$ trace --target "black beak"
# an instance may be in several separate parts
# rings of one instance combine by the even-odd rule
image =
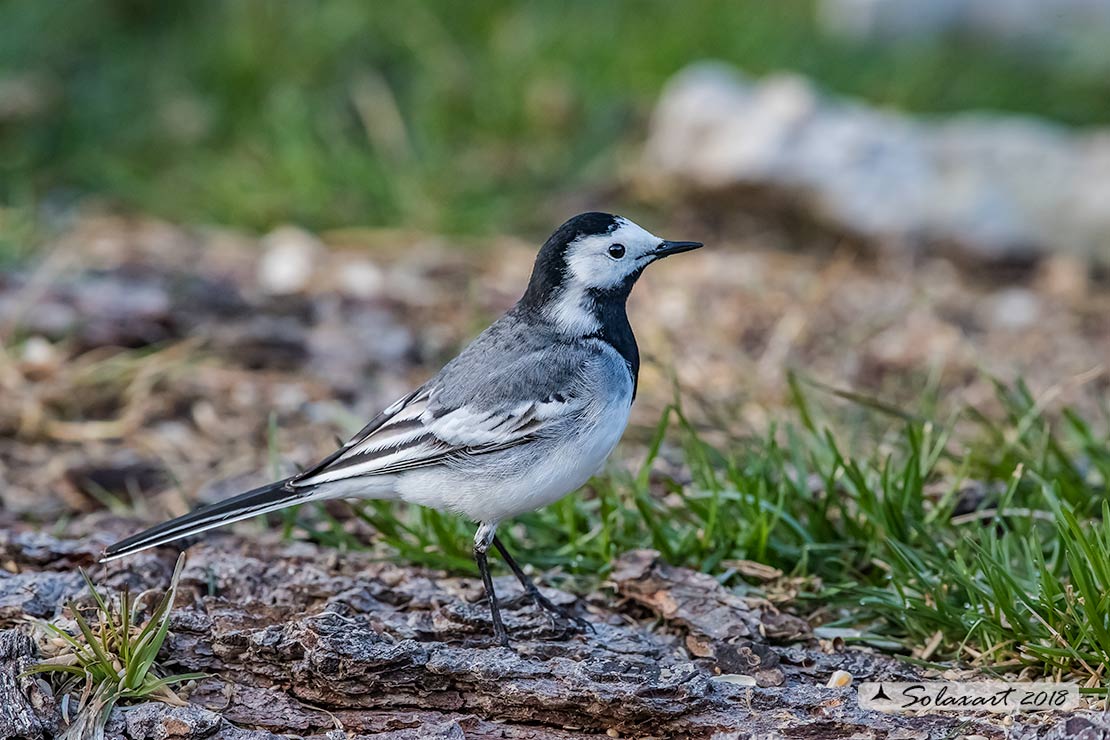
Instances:
[[[701,242],[685,241],[670,241],[664,240],[654,252],[657,259],[697,249],[703,246]]]

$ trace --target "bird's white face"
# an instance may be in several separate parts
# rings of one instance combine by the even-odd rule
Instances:
[[[596,333],[601,327],[603,318],[611,322],[623,308],[632,286],[646,266],[665,257],[698,248],[702,243],[663,240],[625,218],[592,211],[570,219],[551,236],[538,255],[530,284],[520,304],[539,308],[563,334],[585,336]]]
[[[635,279],[645,266],[659,257],[658,250],[664,241],[629,220],[618,217],[617,227],[607,234],[593,234],[581,236],[568,244],[565,255],[566,272],[560,292],[547,308],[550,317],[563,332],[585,336],[600,329],[592,293],[619,289],[630,279]]]
[[[637,274],[648,264],[658,257],[657,252],[663,240],[625,218],[617,218],[618,226],[610,234],[582,236],[567,246],[566,259],[568,271],[567,280],[574,287],[583,290],[603,290],[615,288],[631,276]]]

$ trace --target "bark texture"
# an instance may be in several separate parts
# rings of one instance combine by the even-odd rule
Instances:
[[[853,688],[825,688],[832,671],[847,670],[856,680],[911,679],[918,675],[904,664],[873,652],[820,645],[806,623],[762,601],[739,597],[710,577],[664,564],[651,550],[628,553],[615,564],[611,589],[580,600],[558,590],[544,589],[549,598],[577,610],[596,626],[596,634],[571,634],[529,603],[511,576],[497,579],[513,649],[494,646],[480,583],[300,545],[258,545],[221,535],[193,548],[161,659],[168,670],[203,670],[212,676],[192,688],[186,708],[149,703],[115,709],[105,735],[112,740],[272,740],[276,738],[515,738],[523,740],[624,737],[747,738],[775,733],[784,738],[926,738],[978,734],[995,739],[1005,736],[998,719],[938,715],[900,717],[860,711]],[[16,628],[0,633],[0,737],[51,738],[61,723],[56,703],[43,681],[18,676],[34,659],[35,646],[15,625],[15,612],[51,617],[64,599],[81,597],[81,582],[70,577],[75,566],[92,566],[93,579],[111,589],[129,586],[133,592],[166,586],[174,554],[160,549],[102,567],[93,564],[107,534],[65,541],[38,534],[1,533],[0,626]],[[1044,725],[1010,726],[1008,737],[1110,737],[1094,717],[1036,718]]]
[[[30,638],[14,630],[0,631],[0,738],[36,738],[51,736],[57,729],[56,714],[53,695],[46,683],[31,676],[21,676],[23,672],[34,663],[34,646]]]

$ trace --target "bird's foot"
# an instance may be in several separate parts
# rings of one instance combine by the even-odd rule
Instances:
[[[494,645],[505,648],[511,648],[507,633],[503,628],[499,632],[496,628],[494,631]]]
[[[509,648],[510,644],[507,631],[502,620],[499,608],[495,606],[491,609],[491,616],[494,645]]]
[[[554,603],[541,593],[538,588],[534,586],[528,590],[528,595],[535,604],[550,614],[558,625],[569,631],[583,633],[587,632],[596,633],[594,626],[587,620]]]

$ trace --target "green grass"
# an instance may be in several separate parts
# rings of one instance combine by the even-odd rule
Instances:
[[[29,674],[40,673],[61,676],[56,688],[64,698],[79,691],[78,711],[69,718],[67,701],[62,704],[68,725],[64,736],[81,740],[102,737],[104,726],[113,707],[119,702],[157,700],[175,704],[184,703],[170,688],[175,684],[203,678],[206,674],[163,675],[156,663],[157,655],[168,634],[169,620],[184,560],[183,554],[179,559],[168,589],[144,621],[142,597],[134,598],[126,591],[119,594],[118,599],[105,598],[82,571],[93,603],[91,620],[75,603],[68,607],[75,625],[74,634],[51,622],[36,622],[45,638],[44,649],[50,656],[28,670]]]
[[[1025,386],[997,385],[999,413],[961,409],[940,423],[847,393],[852,414],[828,415],[813,400],[822,396],[794,380],[796,422],[783,423],[763,437],[744,441],[724,450],[707,443],[678,407],[670,408],[661,421],[645,462],[635,475],[614,471],[593,481],[587,493],[569,497],[503,527],[507,541],[528,563],[591,587],[605,577],[615,557],[632,548],[653,546],[669,561],[716,574],[725,582],[747,589],[776,589],[776,585],[745,584],[729,564],[738,558],[772,565],[805,584],[792,607],[835,628],[850,628],[852,639],[900,649],[934,661],[955,659],[1000,672],[1032,666],[1037,672],[1082,678],[1105,688],[1110,664],[1110,408],[1104,407],[1097,424],[1069,410],[1050,418]],[[473,573],[470,551],[473,524],[423,509],[369,501],[354,511],[377,531],[376,542],[395,557],[458,572]],[[364,547],[340,522],[303,510],[299,526],[321,542],[340,547]],[[656,473],[660,456],[681,465],[683,482]],[[851,430],[830,419],[853,418]],[[920,647],[934,644],[923,657]]]
[[[0,6],[0,78],[28,79],[39,94],[39,110],[0,122],[0,204],[57,211],[87,193],[177,220],[218,222],[265,229],[280,221],[297,221],[314,228],[385,223],[462,232],[543,231],[568,208],[561,196],[614,182],[614,168],[642,135],[647,114],[667,79],[690,62],[708,58],[729,61],[757,75],[781,69],[797,70],[840,92],[911,110],[937,112],[985,108],[1037,114],[1079,125],[1110,120],[1110,77],[1078,63],[1081,50],[1040,56],[1027,49],[986,49],[956,40],[888,46],[854,45],[819,34],[810,2],[619,0],[604,3],[419,0],[397,4],[338,0],[326,3],[220,2],[164,3],[129,0],[44,0]],[[615,206],[599,194],[596,205]]]

